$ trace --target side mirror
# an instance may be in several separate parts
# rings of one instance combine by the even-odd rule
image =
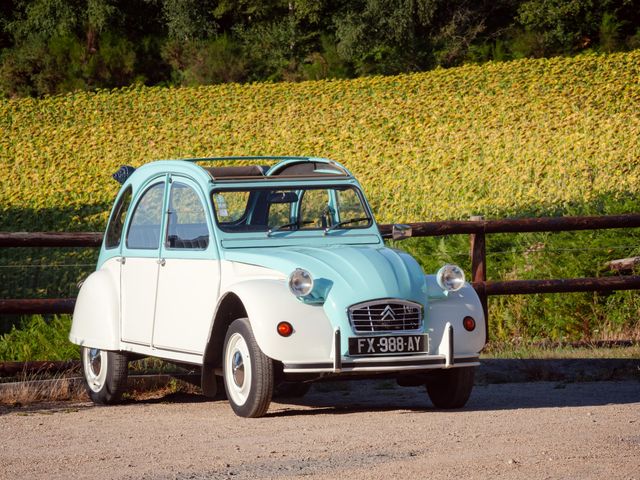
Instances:
[[[412,237],[412,230],[411,226],[403,224],[394,224],[392,228],[392,240],[400,240]]]

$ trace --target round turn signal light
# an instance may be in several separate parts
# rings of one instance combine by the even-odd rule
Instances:
[[[280,322],[277,326],[277,330],[280,335],[284,337],[289,337],[293,332],[293,328],[291,324],[287,322]]]
[[[463,320],[463,325],[466,330],[471,332],[475,329],[476,325],[474,318],[470,316],[466,316]]]

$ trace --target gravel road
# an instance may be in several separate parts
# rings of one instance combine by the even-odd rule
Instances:
[[[518,383],[476,386],[467,407],[460,411],[434,410],[422,388],[401,388],[387,380],[314,385],[310,393],[295,404],[273,403],[266,418],[244,420],[235,416],[225,401],[206,402],[198,395],[179,394],[112,407],[64,403],[0,409],[0,478],[224,479],[312,478],[317,479],[484,479],[488,478],[541,479],[640,479],[640,381],[565,383],[552,382]]]

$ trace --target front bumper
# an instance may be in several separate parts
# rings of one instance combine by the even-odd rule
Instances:
[[[450,368],[479,366],[479,356],[475,354],[455,354],[453,326],[447,322],[443,340],[441,344],[443,348],[439,354],[419,354],[387,356],[353,357],[340,355],[341,333],[339,328],[334,329],[333,348],[333,362],[303,363],[284,363],[283,368],[284,373],[373,373],[377,372],[381,373]]]
[[[447,359],[445,355],[405,355],[403,356],[373,357],[355,359],[351,357],[341,357],[341,365],[339,369],[334,368],[334,363],[330,362],[322,363],[294,364],[284,364],[284,373],[361,373],[405,371],[479,366],[479,356],[454,356],[454,362],[447,365]]]

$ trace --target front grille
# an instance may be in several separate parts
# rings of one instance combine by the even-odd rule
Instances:
[[[389,299],[385,300],[370,301],[358,304],[349,307],[348,312],[350,322],[355,333],[417,330],[422,327],[422,306],[419,304],[402,300]]]

